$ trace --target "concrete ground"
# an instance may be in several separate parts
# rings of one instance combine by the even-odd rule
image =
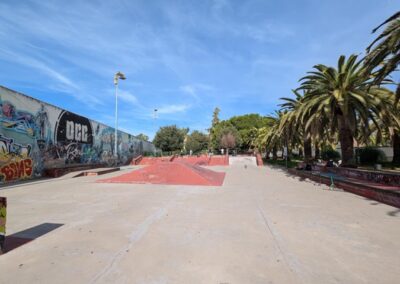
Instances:
[[[58,223],[62,226],[0,257],[0,283],[226,283],[400,283],[400,210],[345,192],[328,190],[327,186],[321,186],[286,175],[283,171],[266,167],[255,167],[238,161],[234,166],[213,168],[227,173],[224,185],[219,187],[175,186],[93,183],[106,176],[70,178],[43,181],[2,188],[0,195],[8,197],[8,235],[45,223]],[[105,175],[109,177],[121,174],[117,172]]]

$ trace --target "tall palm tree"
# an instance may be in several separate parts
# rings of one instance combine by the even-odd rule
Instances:
[[[386,20],[372,31],[374,33],[382,27],[386,25],[385,29],[383,31],[367,48],[366,65],[372,70],[376,69],[374,83],[381,83],[384,79],[386,77],[398,67],[400,62],[400,10]],[[389,125],[390,129],[392,129],[391,133],[391,137],[394,153],[392,162],[395,164],[400,164],[400,130]],[[400,98],[400,84],[398,81],[396,91],[396,98],[395,105],[397,105]]]
[[[382,33],[367,47],[366,65],[371,69],[377,68],[376,77],[374,81],[380,83],[388,75],[396,69],[400,62],[400,11],[394,14],[381,24],[372,31],[374,33],[378,30],[383,26],[386,25],[386,27]],[[400,92],[399,88],[397,92]]]
[[[312,159],[312,151],[311,132],[306,130],[304,126],[303,122],[300,118],[302,113],[300,112],[302,101],[303,96],[297,91],[293,90],[294,96],[295,94],[295,99],[286,97],[280,98],[284,103],[280,104],[281,110],[287,112],[281,122],[281,128],[287,128],[290,134],[289,139],[292,143],[292,145],[296,143],[298,138],[300,137],[304,138],[302,142],[304,151],[304,158],[307,162]]]
[[[393,156],[392,163],[395,165],[400,165],[400,102],[396,99],[393,93],[390,99],[391,108],[386,112],[382,112],[379,117],[376,117],[375,134],[377,141],[387,140],[389,136],[393,149]]]
[[[361,121],[364,125],[368,126],[371,117],[379,112],[388,105],[387,98],[388,90],[376,86],[372,87],[370,85],[371,77],[364,66],[362,60],[357,61],[357,55],[352,55],[346,60],[346,56],[340,56],[338,63],[337,68],[325,66],[321,64],[314,66],[315,71],[308,72],[308,75],[299,80],[302,82],[300,88],[306,92],[302,109],[303,112],[308,114],[306,125],[310,124],[314,121],[323,119],[327,119],[330,128],[333,133],[337,130],[341,147],[343,166],[355,166],[353,144],[357,126],[357,121]]]
[[[272,152],[274,161],[276,158],[277,160],[277,153],[278,149],[282,149],[286,144],[287,146],[287,133],[285,133],[280,129],[282,118],[284,117],[284,113],[280,111],[274,111],[276,112],[272,115],[266,117],[270,120],[271,124],[269,128],[267,129],[266,134],[264,137],[263,142],[267,148],[267,152],[273,151]]]

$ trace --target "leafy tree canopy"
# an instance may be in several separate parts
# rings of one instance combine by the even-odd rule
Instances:
[[[263,127],[269,126],[272,124],[272,120],[268,117],[264,117],[258,114],[248,114],[244,115],[231,117],[228,121],[232,126],[236,128],[239,134],[240,138],[240,148],[245,151],[251,148],[257,136],[258,130]]]
[[[207,135],[199,131],[195,130],[191,134],[187,136],[185,147],[187,151],[188,151],[192,150],[194,154],[195,154],[207,149],[209,139]]]
[[[157,132],[153,141],[154,145],[158,148],[159,148],[163,151],[178,151],[182,149],[183,147],[185,137],[189,130],[188,128],[179,128],[175,125],[173,125],[169,126],[161,127]]]
[[[144,141],[148,141],[149,139],[150,138],[146,135],[142,133],[141,133],[135,137],[138,138],[140,140]]]
[[[236,147],[240,147],[242,140],[238,131],[230,122],[226,121],[222,121],[216,125],[213,129],[214,134],[216,139],[212,141],[212,148],[216,150],[218,150],[222,148],[226,148],[226,144],[225,146],[221,144],[221,139],[228,134],[231,134],[234,138]]]

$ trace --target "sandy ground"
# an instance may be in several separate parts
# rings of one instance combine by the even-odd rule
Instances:
[[[229,167],[213,167],[213,169],[228,172],[223,187],[173,186],[93,183],[97,179],[119,175],[121,172],[95,177],[68,178],[42,181],[3,188],[0,195],[8,197],[8,235],[45,223],[59,223],[64,225],[57,229],[0,257],[0,283],[215,283],[219,284],[248,283],[400,283],[400,210],[349,193],[329,190],[325,187],[288,176],[283,171],[266,167],[256,167],[239,162]]]

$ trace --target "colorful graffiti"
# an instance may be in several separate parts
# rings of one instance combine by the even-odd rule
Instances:
[[[31,159],[26,159],[22,160],[18,159],[18,160],[5,165],[1,167],[0,168],[0,175],[2,175],[2,178],[0,178],[0,181],[8,182],[16,180],[26,179],[31,177],[33,172],[32,161]]]
[[[114,152],[114,129],[100,123],[44,103],[0,86],[0,183],[40,176],[45,169],[68,167],[83,164],[92,164],[110,166],[124,164],[128,164],[131,160],[144,152],[154,152],[155,148],[151,143],[141,141],[129,134],[119,131],[117,142],[118,156]]]

